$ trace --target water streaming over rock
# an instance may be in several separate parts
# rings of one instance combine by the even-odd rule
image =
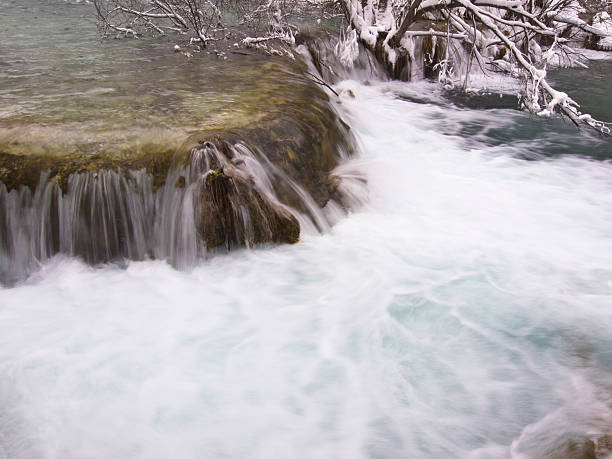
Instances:
[[[25,277],[44,261],[58,253],[79,257],[92,264],[126,260],[162,259],[181,269],[193,267],[209,250],[274,242],[294,243],[299,239],[300,231],[327,230],[344,210],[342,202],[329,201],[325,209],[321,208],[304,188],[291,179],[263,155],[242,142],[231,144],[217,138],[212,141],[202,142],[191,150],[187,164],[171,167],[163,185],[154,190],[153,177],[144,170],[105,170],[70,174],[65,192],[49,176],[49,172],[42,173],[34,192],[24,186],[10,191],[0,181],[0,281],[9,284]],[[351,192],[342,193],[341,174],[336,174],[337,196],[350,198]],[[295,209],[284,202],[296,203]]]
[[[26,277],[56,253],[76,256],[90,264],[150,259],[167,260],[172,266],[187,270],[211,252],[268,243],[295,243],[303,232],[327,231],[351,205],[359,204],[361,191],[347,194],[349,181],[356,190],[364,181],[333,172],[352,156],[354,141],[350,128],[341,120],[327,93],[307,76],[305,63],[253,54],[221,59],[202,51],[189,59],[172,51],[171,42],[166,39],[142,41],[100,41],[92,24],[83,18],[94,14],[93,6],[54,0],[43,3],[32,0],[0,2],[0,12],[5,26],[0,33],[0,111],[0,283],[11,284]],[[28,20],[34,16],[40,23],[39,29]]]

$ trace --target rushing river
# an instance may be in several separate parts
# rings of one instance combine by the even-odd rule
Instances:
[[[299,244],[238,251],[209,259],[186,273],[159,261],[132,262],[125,266],[90,267],[75,259],[56,256],[18,286],[0,290],[0,458],[272,458],[519,458],[572,457],[585,441],[612,432],[612,163],[610,139],[578,130],[565,122],[540,120],[511,108],[492,108],[492,98],[448,99],[432,83],[359,83],[346,80],[336,89],[345,90],[338,105],[361,141],[361,155],[343,166],[343,174],[358,172],[368,177],[367,202],[324,234],[305,234]],[[610,62],[596,62],[592,86],[604,94],[585,103],[610,118]],[[558,81],[575,81],[571,69],[553,76]],[[579,73],[587,100],[590,83]]]

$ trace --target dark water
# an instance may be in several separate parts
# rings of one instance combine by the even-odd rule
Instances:
[[[425,89],[413,90],[399,89],[398,94],[404,99],[440,105],[440,109],[435,116],[438,120],[441,132],[461,138],[466,145],[472,147],[484,146],[497,148],[501,151],[526,159],[537,159],[554,157],[562,155],[578,155],[600,160],[612,160],[612,138],[586,126],[576,127],[567,117],[557,116],[550,119],[544,119],[520,109],[520,99],[517,95],[506,92],[501,94],[495,90],[485,93],[466,93],[460,90],[442,91],[433,83]],[[589,61],[589,69],[559,69],[549,72],[550,83],[556,88],[567,93],[581,105],[581,111],[601,121],[612,122],[612,60]]]
[[[587,156],[595,159],[604,160],[612,159],[612,137],[600,133],[588,127],[583,126],[579,129],[567,118],[560,117],[550,120],[543,120],[535,116],[522,113],[518,115],[511,115],[515,122],[508,128],[494,128],[488,131],[493,143],[514,143],[518,154],[522,154],[527,158],[549,157],[566,154]],[[594,118],[608,123],[612,122],[612,65],[612,60],[589,62],[589,69],[574,68],[551,71],[549,77],[553,86],[567,93],[580,104],[582,112],[591,114]],[[530,148],[525,148],[526,143],[530,143]],[[533,141],[538,141],[534,147]]]

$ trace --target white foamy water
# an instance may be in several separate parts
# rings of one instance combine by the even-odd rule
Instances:
[[[573,157],[536,161],[516,159],[516,146],[470,147],[460,138],[435,132],[439,123],[458,123],[476,113],[402,101],[392,96],[397,86],[361,86],[348,82],[357,98],[345,97],[342,103],[363,143],[363,156],[342,168],[347,175],[356,170],[368,176],[370,203],[339,222],[327,235],[308,236],[297,245],[237,252],[205,262],[190,272],[176,271],[163,262],[133,262],[126,268],[90,268],[73,259],[55,257],[24,284],[0,291],[0,458],[236,458],[337,458],[548,457],[568,446],[612,430],[612,164]],[[513,123],[510,111],[506,120],[496,111],[494,123]]]

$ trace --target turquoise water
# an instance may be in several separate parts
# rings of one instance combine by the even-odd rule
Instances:
[[[59,1],[1,1],[0,8],[1,25],[0,32],[0,67],[2,82],[0,86],[2,118],[17,117],[45,122],[74,120],[81,121],[94,117],[115,115],[132,106],[137,110],[154,111],[163,109],[164,96],[171,102],[173,92],[190,85],[189,79],[196,77],[198,65],[189,63],[183,56],[170,52],[172,46],[169,41],[155,42],[143,40],[101,40],[96,32],[95,11],[92,6]],[[140,96],[153,95],[146,103],[138,103]],[[192,88],[204,81],[193,81]],[[161,92],[167,87],[166,95]]]
[[[274,111],[277,105],[272,96],[285,100],[303,84],[290,65],[256,54],[234,54],[230,51],[219,57],[212,48],[195,54],[190,58],[173,50],[176,37],[157,39],[101,39],[96,29],[95,10],[91,4],[75,4],[59,0],[0,0],[0,148],[11,153],[49,152],[56,154],[104,151],[124,154],[149,142],[165,148],[178,148],[190,133],[205,128],[229,128],[242,125]]]

